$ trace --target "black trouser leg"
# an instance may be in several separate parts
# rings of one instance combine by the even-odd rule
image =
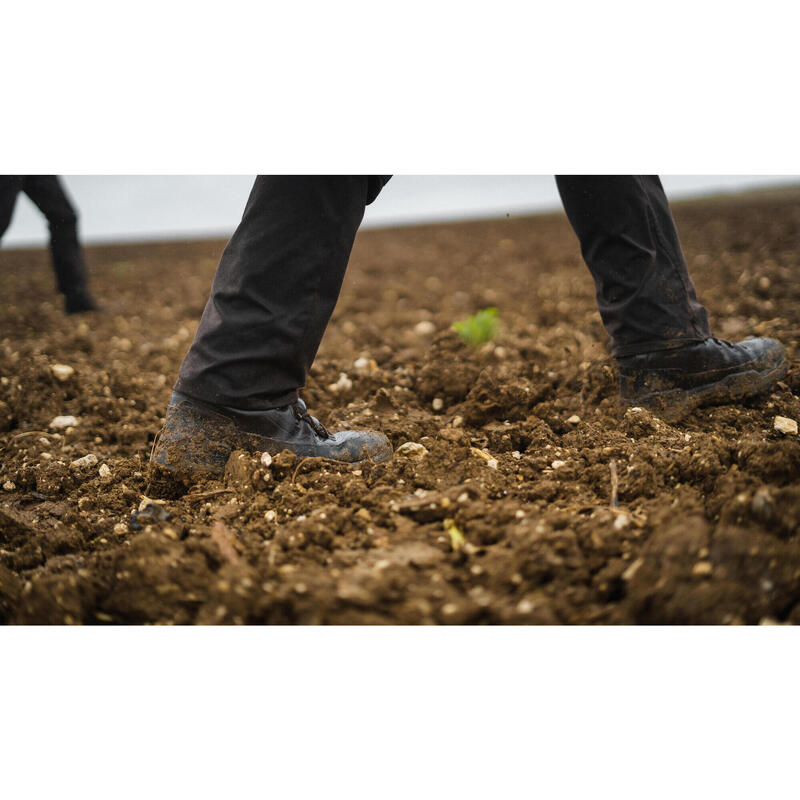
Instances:
[[[59,291],[66,295],[82,294],[88,291],[86,270],[77,234],[77,215],[64,190],[57,176],[24,176],[23,190],[44,215],[48,222],[50,233],[50,248]]]
[[[23,176],[0,176],[0,241],[10,224],[17,197],[23,186]]]
[[[711,334],[705,309],[699,302],[685,262],[672,216],[658,176],[556,176],[556,182],[569,220],[580,241],[582,253],[595,281],[598,306],[604,324],[612,340],[612,354],[617,357],[673,348],[708,338]]]
[[[197,399],[244,410],[260,410],[285,405],[296,399],[297,389],[303,386],[338,297],[353,243],[367,204],[373,201],[389,177],[373,176],[260,176],[256,179],[241,221],[223,253],[195,339],[179,371],[175,389]]]

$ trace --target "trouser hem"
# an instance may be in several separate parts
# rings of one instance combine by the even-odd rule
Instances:
[[[178,379],[172,390],[181,393],[196,401],[214,406],[221,406],[236,411],[264,411],[287,406],[297,401],[299,391],[295,390],[271,397],[260,397],[246,398],[229,396],[219,392],[211,386],[206,386],[197,382],[187,383]]]
[[[611,353],[613,357],[617,359],[654,352],[676,349],[706,341],[710,336],[702,337],[685,337],[677,339],[661,340],[653,340],[640,343],[617,346],[612,346]]]

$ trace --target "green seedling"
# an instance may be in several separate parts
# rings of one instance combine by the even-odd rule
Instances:
[[[493,339],[496,335],[498,327],[497,308],[490,307],[481,310],[464,320],[453,323],[452,327],[464,342],[473,347],[477,347]]]

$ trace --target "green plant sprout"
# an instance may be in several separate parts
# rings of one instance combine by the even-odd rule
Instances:
[[[493,339],[496,335],[498,327],[497,308],[490,307],[481,310],[464,320],[452,323],[452,327],[464,342],[473,347],[477,347]]]

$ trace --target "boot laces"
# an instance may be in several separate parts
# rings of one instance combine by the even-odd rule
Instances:
[[[330,438],[330,434],[322,423],[310,414],[302,400],[297,400],[292,406],[293,412],[296,419],[305,422],[310,425],[316,434],[324,439]]]

